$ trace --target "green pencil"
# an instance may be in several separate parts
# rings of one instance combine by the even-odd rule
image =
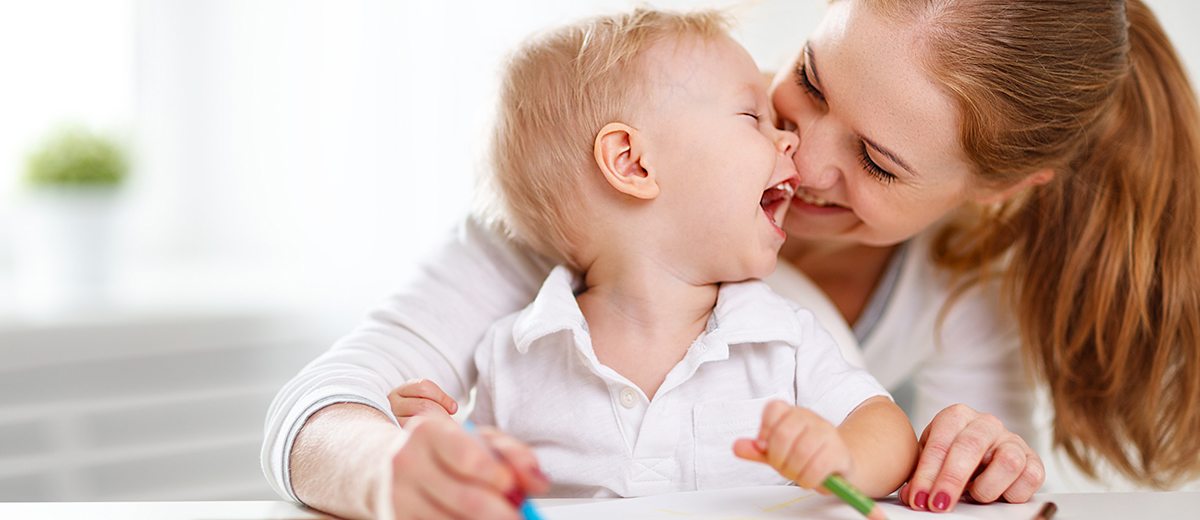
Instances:
[[[886,520],[886,516],[873,500],[860,492],[838,474],[833,474],[826,478],[823,484],[825,488],[871,520]]]

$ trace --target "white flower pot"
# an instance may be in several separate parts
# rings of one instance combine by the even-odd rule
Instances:
[[[18,211],[14,240],[14,267],[16,296],[20,308],[37,312],[76,310],[102,305],[106,300],[111,278],[111,262],[113,238],[113,224],[117,198],[116,190],[109,188],[65,187],[61,188],[42,188],[31,190]]]

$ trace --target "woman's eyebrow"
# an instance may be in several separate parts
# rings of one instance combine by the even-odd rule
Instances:
[[[868,146],[875,150],[906,170],[911,174],[915,176],[919,176],[909,164],[892,151],[869,138],[865,136],[859,135],[860,139]],[[802,51],[807,61],[807,69],[811,71],[816,86],[821,86],[821,82],[811,44],[806,42]],[[799,67],[796,72],[799,73]]]
[[[919,176],[907,163],[896,154],[888,149],[880,145],[868,138],[860,135],[860,139],[867,145],[903,168],[911,174],[915,176]]]

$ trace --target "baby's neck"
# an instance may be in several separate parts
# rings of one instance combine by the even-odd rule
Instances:
[[[717,299],[718,284],[693,281],[671,266],[638,257],[620,262],[594,263],[585,276],[586,289],[577,299],[588,325],[594,349],[599,360],[641,387],[647,396],[652,398],[668,372],[683,358],[693,341],[704,331]]]

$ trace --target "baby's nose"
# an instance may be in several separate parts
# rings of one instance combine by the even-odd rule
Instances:
[[[779,135],[776,140],[776,146],[778,151],[788,157],[792,157],[798,147],[799,141],[799,137],[795,132],[787,130],[779,130]]]

